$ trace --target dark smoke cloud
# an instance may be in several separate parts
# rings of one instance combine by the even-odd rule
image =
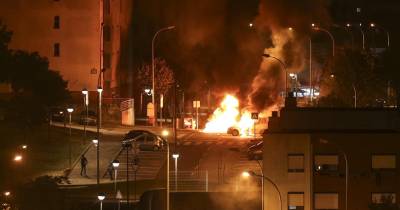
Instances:
[[[316,23],[326,23],[329,21],[326,2],[322,0],[304,0],[300,1],[286,0],[274,1],[276,0],[261,0],[259,7],[259,14],[255,22],[258,30],[267,32],[268,39],[270,43],[265,50],[266,53],[279,58],[286,64],[289,72],[299,72],[304,70],[305,66],[306,56],[308,52],[307,42],[310,28],[310,24],[318,20]],[[261,111],[270,107],[278,103],[280,91],[284,91],[284,86],[285,74],[281,67],[277,66],[277,62],[272,59],[264,59],[261,64],[258,73],[252,83],[252,90],[249,96],[249,102],[252,108]],[[290,26],[293,28],[293,31],[288,30]]]
[[[205,0],[199,1],[177,0],[138,0],[134,2],[133,21],[134,33],[132,33],[133,41],[133,62],[139,66],[144,62],[149,62],[151,53],[150,49],[151,37],[157,29],[170,25],[177,25],[176,30],[164,33],[157,39],[156,55],[165,58],[170,65],[177,71],[178,79],[184,86],[194,94],[198,94],[206,88],[205,80],[213,93],[233,92],[237,91],[243,95],[248,92],[252,80],[257,71],[264,46],[256,30],[248,27],[248,23],[257,16],[259,0]]]

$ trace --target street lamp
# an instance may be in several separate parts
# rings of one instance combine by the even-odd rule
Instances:
[[[378,28],[384,31],[385,33],[386,31],[387,41],[387,48],[391,47],[390,46],[390,36],[389,31],[385,29],[385,28],[380,25],[378,25],[374,23],[370,23],[370,27],[373,28]]]
[[[13,160],[16,162],[21,162],[23,158],[22,155],[18,154],[15,155]]]
[[[354,108],[357,108],[357,89],[354,83],[352,82],[351,84],[353,89],[354,97],[353,95],[354,99],[354,103],[353,101]],[[336,77],[337,76],[333,73],[331,73],[330,76],[331,79],[335,79]]]
[[[86,116],[84,124],[84,135],[86,138],[86,128],[88,121],[88,113],[89,97],[89,93],[87,89],[85,87],[82,91],[84,102],[84,107],[86,111]]]
[[[345,162],[345,197],[345,210],[349,209],[348,208],[348,191],[349,185],[348,181],[349,175],[348,158],[346,153],[342,149],[340,146],[325,139],[320,139],[319,143],[320,142],[322,144],[329,145],[329,144],[333,146],[343,155]]]
[[[155,104],[155,93],[155,63],[154,56],[155,54],[154,49],[155,41],[159,33],[170,30],[175,29],[175,26],[168,26],[170,27],[166,27],[159,30],[154,34],[152,41],[152,94],[153,112],[155,120],[153,123],[153,126],[156,126],[157,118],[157,114],[156,110],[157,106]]]
[[[114,174],[115,172],[114,177],[114,189],[116,193],[117,190],[117,170],[120,164],[120,161],[118,160],[114,160],[112,163],[112,165],[114,169]]]
[[[169,210],[170,196],[169,194],[170,190],[169,182],[170,178],[169,171],[169,143],[167,138],[169,134],[170,133],[166,130],[163,130],[162,132],[162,136],[166,139],[167,143],[167,152],[166,156],[167,158],[166,175],[166,206],[167,208],[165,209]]]
[[[174,158],[175,164],[175,190],[176,192],[178,188],[177,187],[178,185],[177,184],[178,168],[177,161],[179,157],[179,154],[175,153],[171,156]]]
[[[364,51],[365,48],[365,34],[361,27],[362,25],[360,22],[359,27],[362,37],[362,47]],[[350,29],[352,28],[352,24],[348,23],[347,22],[346,27]]]
[[[69,165],[70,169],[72,165],[72,161],[71,140],[72,136],[71,138],[72,133],[71,129],[72,117],[72,112],[75,110],[72,108],[67,108],[67,111],[69,115],[69,142],[68,140],[69,144],[68,148],[69,152]]]
[[[21,145],[21,148],[24,150],[26,150],[28,146],[26,145]]]
[[[334,58],[335,54],[335,40],[333,35],[332,34],[332,33],[325,29],[318,26],[317,27],[314,23],[312,24],[311,25],[313,30],[320,31],[322,31],[328,34],[332,41],[332,55]]]
[[[97,197],[100,202],[100,210],[102,210],[102,203],[105,198],[105,193],[99,193]]]
[[[247,178],[251,176],[255,177],[259,177],[262,178],[262,182],[263,180],[267,180],[270,184],[271,183],[278,193],[279,200],[280,204],[280,210],[283,210],[282,201],[282,196],[280,191],[277,185],[268,177],[263,175],[264,174],[259,175],[252,171],[246,171],[242,172],[242,177],[247,177]],[[262,201],[264,199],[264,195],[262,197]],[[262,193],[264,194],[264,191]],[[262,203],[264,203],[263,201]]]
[[[287,97],[288,96],[287,91],[288,88],[287,83],[287,79],[288,75],[287,68],[286,64],[281,60],[280,59],[269,54],[268,54],[264,53],[266,54],[261,55],[266,58],[271,58],[277,60],[281,65],[281,66],[283,69],[285,73],[285,97]]]

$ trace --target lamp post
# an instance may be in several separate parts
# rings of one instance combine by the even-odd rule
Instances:
[[[356,87],[354,83],[350,84],[352,85],[352,87],[354,95],[353,98],[354,96],[354,103],[353,101],[354,108],[357,108],[357,91]],[[336,76],[333,72],[332,74],[331,72],[330,77],[332,79],[336,78]]]
[[[263,178],[261,179],[265,180],[263,179],[267,180],[270,184],[271,183],[278,193],[279,200],[280,204],[280,210],[283,210],[282,201],[282,196],[280,191],[278,187],[269,177],[262,175],[256,174],[255,172],[251,171],[246,171],[242,172],[242,177],[247,178],[251,176]]]
[[[129,209],[129,151],[132,147],[132,144],[129,142],[124,142],[122,146],[125,150],[126,148],[126,198],[127,206]]]
[[[170,198],[170,194],[169,196],[170,190],[169,181],[170,177],[169,172],[169,143],[167,138],[169,134],[170,133],[166,130],[163,130],[162,132],[162,136],[166,139],[167,147],[167,153],[166,158],[167,156],[166,175],[166,206],[166,210],[169,210]]]
[[[387,41],[387,48],[391,47],[390,46],[390,35],[388,30],[387,30],[383,27],[374,23],[370,23],[370,27],[373,28],[378,28],[384,31],[385,33],[386,31]]]
[[[117,160],[114,160],[112,163],[114,170],[114,191],[117,192],[117,170],[120,164],[121,163]]]
[[[178,171],[178,167],[177,163],[179,156],[180,155],[176,153],[171,156],[174,158],[175,164],[175,191],[177,191],[178,187],[177,181]]]
[[[322,138],[319,142],[322,144],[329,144],[333,146],[343,155],[345,162],[345,197],[345,210],[349,209],[348,208],[348,188],[349,183],[348,182],[349,174],[348,159],[347,155],[342,148],[338,145],[327,140],[323,139]]]
[[[101,86],[98,86],[97,90],[98,94],[97,114],[97,121],[96,125],[97,129],[97,137],[98,141],[97,145],[96,154],[97,160],[96,158],[97,172],[97,185],[101,184],[100,183],[100,179],[99,174],[100,174],[99,169],[100,148],[100,132],[102,117],[102,94],[103,90]]]
[[[100,210],[102,210],[102,206],[103,208],[102,204],[104,203],[102,203],[105,198],[105,193],[99,193],[97,197],[100,202]]]
[[[314,23],[312,24],[311,25],[313,30],[320,31],[322,31],[328,34],[332,41],[332,55],[334,58],[335,54],[335,40],[333,35],[332,34],[332,33],[325,29],[318,26],[317,27]]]
[[[157,120],[157,114],[155,102],[155,65],[154,54],[155,56],[154,49],[155,41],[160,32],[171,30],[175,28],[175,26],[168,26],[170,27],[166,27],[159,30],[154,34],[152,41],[152,95],[153,111],[155,119],[154,123],[153,121],[153,126],[156,126]]]
[[[72,165],[72,156],[71,152],[72,154],[71,144],[72,132],[71,128],[72,116],[72,112],[75,110],[72,108],[67,108],[67,111],[69,115],[69,142],[68,140],[69,144],[69,166],[71,169]]]
[[[100,183],[99,170],[99,140],[97,139],[93,139],[92,142],[96,148],[96,160],[97,158],[96,163],[96,169],[97,185],[101,184]]]
[[[285,73],[285,98],[287,95],[287,90],[288,88],[287,83],[287,79],[288,75],[287,68],[286,64],[281,60],[280,59],[269,54],[263,54],[262,56],[266,58],[272,58],[278,61],[281,65],[281,66],[283,69]]]
[[[364,51],[365,47],[365,34],[361,27],[363,25],[360,23],[359,27],[361,35],[362,35],[362,48]],[[346,26],[349,30],[350,29],[352,28],[352,24],[348,23],[347,22]],[[353,36],[352,38],[354,38]]]
[[[88,113],[89,97],[89,93],[87,89],[85,87],[82,91],[84,102],[84,106],[86,114],[85,121],[83,122],[84,126],[84,135],[86,138],[86,128],[88,121]]]

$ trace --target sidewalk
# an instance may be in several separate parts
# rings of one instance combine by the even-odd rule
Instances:
[[[100,133],[108,135],[123,135],[127,133],[132,130],[146,130],[154,133],[160,136],[163,130],[167,130],[171,133],[173,132],[172,128],[168,127],[164,127],[142,126],[129,126],[115,125],[111,126],[109,125],[105,125],[100,129]],[[178,135],[177,138],[180,138],[185,135],[193,132],[197,132],[196,130],[188,129],[178,129],[177,131]],[[83,130],[84,126],[79,124],[73,123],[72,122],[71,127],[72,129]],[[86,131],[97,132],[97,127],[95,126],[86,126]],[[60,127],[64,127],[64,123],[57,122],[53,122],[52,125],[55,126]],[[69,128],[69,124],[67,124],[66,127]]]

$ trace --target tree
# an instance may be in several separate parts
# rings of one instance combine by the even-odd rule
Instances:
[[[164,59],[156,58],[155,61],[155,90],[156,94],[164,94],[164,96],[173,84],[174,82],[174,75],[173,70],[169,67],[167,63]],[[138,71],[138,79],[140,87],[144,89],[145,88],[152,88],[152,65],[150,64],[143,64],[139,70]]]
[[[383,76],[378,70],[376,66],[376,58],[369,52],[347,49],[342,53],[337,55],[334,63],[333,72],[323,75],[321,87],[321,91],[324,95],[319,99],[319,106],[354,107],[354,97],[357,96],[357,107],[363,107],[382,106],[381,102],[386,99],[385,88]]]
[[[69,95],[67,88],[67,82],[63,80],[61,76],[58,72],[50,70],[48,60],[40,56],[37,52],[31,53],[19,50],[16,51],[8,49],[8,45],[11,39],[11,32],[7,31],[6,27],[0,23],[0,82],[11,84],[12,92],[10,95],[10,99],[6,101],[4,109],[6,110],[6,117],[11,121],[15,122],[19,125],[25,127],[30,127],[36,124],[39,124],[45,121],[49,109],[54,106],[58,106],[62,104],[68,99]]]

